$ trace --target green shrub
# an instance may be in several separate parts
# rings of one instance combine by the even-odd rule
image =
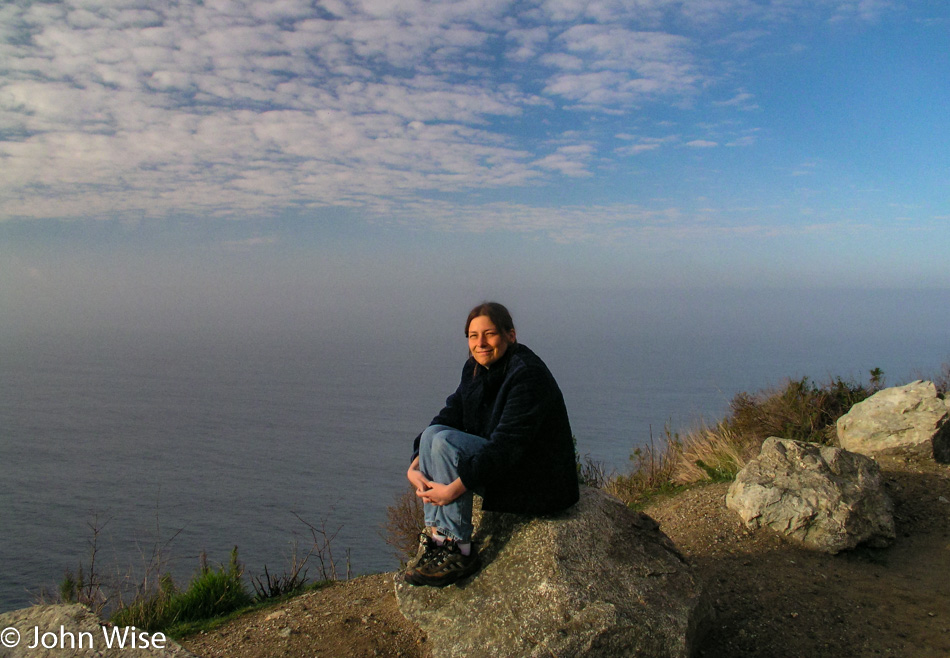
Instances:
[[[254,600],[248,593],[242,580],[243,570],[237,559],[237,547],[231,553],[229,564],[217,570],[211,569],[204,564],[199,574],[191,581],[189,588],[175,599],[175,622],[190,622],[224,615],[251,604]]]
[[[809,442],[828,444],[834,441],[834,427],[836,420],[855,404],[865,399],[871,394],[870,390],[855,383],[836,378],[823,387],[818,387],[806,377],[799,380],[789,380],[783,389],[765,391],[755,395],[740,392],[730,404],[731,416],[723,423],[730,429],[742,435],[755,438],[760,443],[770,436]]]
[[[111,621],[118,626],[135,626],[151,632],[166,630],[174,625],[219,617],[252,604],[254,599],[248,594],[242,579],[243,569],[237,558],[237,547],[232,550],[228,565],[215,570],[207,566],[203,558],[201,568],[184,592],[178,591],[169,576],[163,577],[158,589],[147,596],[137,598],[131,605],[124,607],[113,616]]]
[[[157,589],[144,595],[138,595],[129,605],[123,605],[111,616],[110,621],[117,626],[132,626],[153,632],[164,630],[174,622],[173,603],[178,591],[170,575],[164,574],[160,577]]]
[[[80,565],[78,575],[74,575],[71,570],[67,569],[59,586],[59,596],[62,601],[67,604],[77,603],[79,596],[79,592],[84,588],[84,578],[82,565]]]

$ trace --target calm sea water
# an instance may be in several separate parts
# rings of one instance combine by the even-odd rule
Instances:
[[[88,560],[93,525],[100,526],[98,560],[105,570],[141,570],[156,546],[164,543],[172,572],[182,584],[192,575],[204,550],[212,563],[224,562],[235,544],[249,574],[283,570],[295,539],[309,546],[310,529],[296,517],[338,533],[332,543],[337,566],[344,567],[347,551],[354,574],[394,569],[398,561],[383,539],[387,507],[406,486],[404,474],[412,442],[456,385],[465,346],[454,342],[278,334],[235,340],[141,333],[131,335],[6,337],[0,341],[0,604],[0,611],[26,606],[42,586],[54,588],[66,569]],[[580,451],[615,468],[624,468],[633,448],[663,434],[665,423],[677,429],[721,417],[735,393],[781,383],[784,377],[840,375],[866,381],[869,368],[882,367],[894,385],[938,369],[950,356],[946,324],[934,322],[910,331],[808,331],[716,330],[686,324],[677,331],[604,332],[596,339],[566,342],[563,336],[520,337],[547,361],[564,391]]]

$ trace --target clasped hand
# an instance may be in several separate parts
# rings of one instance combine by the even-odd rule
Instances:
[[[443,484],[431,481],[417,468],[413,467],[407,473],[408,479],[415,488],[417,496],[426,503],[441,506],[451,503],[464,493],[466,489],[459,478],[449,484]]]

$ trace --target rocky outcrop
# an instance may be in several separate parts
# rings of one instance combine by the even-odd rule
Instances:
[[[81,604],[66,605],[40,605],[0,614],[0,658],[38,658],[45,657],[68,658],[195,658],[192,654],[173,641],[159,634],[145,634],[134,627],[118,628],[102,624],[96,615]]]
[[[434,656],[499,657],[648,656],[652,658],[692,655],[708,612],[692,570],[653,520],[626,507],[623,503],[598,490],[582,489],[581,501],[562,516],[531,519],[514,515],[485,514],[477,535],[485,538],[482,570],[470,579],[443,589],[410,586],[397,578],[396,593],[401,612],[428,634]]]
[[[879,547],[888,545],[895,536],[892,504],[883,488],[879,466],[868,457],[836,448],[771,437],[764,442],[760,454],[740,471],[727,493],[726,505],[738,513],[749,528],[766,526],[820,551],[834,553],[863,544]]]
[[[906,450],[923,453],[945,463],[950,462],[950,410],[948,402],[939,398],[934,383],[927,381],[916,381],[906,385],[881,390],[862,402],[854,405],[848,413],[838,419],[836,427],[839,444],[846,450],[868,455],[887,451]]]

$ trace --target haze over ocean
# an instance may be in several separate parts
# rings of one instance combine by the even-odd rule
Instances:
[[[5,335],[0,345],[0,559],[9,566],[0,576],[0,611],[26,605],[40,586],[55,587],[65,570],[87,559],[93,520],[103,523],[99,560],[106,569],[139,569],[156,542],[180,531],[170,546],[171,569],[180,583],[191,576],[204,549],[214,564],[236,545],[250,575],[284,567],[294,537],[309,545],[309,531],[293,514],[340,532],[332,546],[339,565],[348,549],[356,573],[395,569],[397,561],[381,536],[386,508],[402,488],[411,442],[454,388],[465,349],[457,307],[409,325],[383,315],[371,327],[352,325],[352,331],[306,329],[260,333],[139,330]],[[563,388],[580,452],[622,470],[633,448],[661,435],[667,422],[676,430],[721,417],[734,393],[780,383],[785,376],[823,380],[834,374],[866,381],[868,369],[882,367],[893,385],[936,370],[950,358],[950,300],[946,293],[828,293],[704,294],[704,307],[691,295],[632,293],[601,300],[562,294],[511,304],[521,340],[545,358]]]

